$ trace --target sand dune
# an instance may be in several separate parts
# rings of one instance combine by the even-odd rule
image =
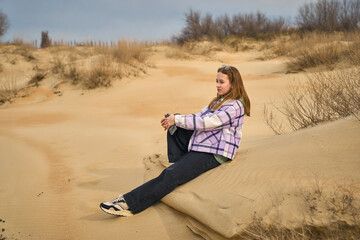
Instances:
[[[329,224],[334,220],[327,217],[331,215],[331,211],[323,206],[325,199],[317,199],[313,201],[319,208],[323,208],[321,213],[311,213],[305,195],[310,194],[315,195],[315,191],[320,188],[324,197],[327,193],[339,191],[336,186],[347,186],[359,190],[360,170],[359,158],[360,154],[360,131],[359,122],[355,119],[350,118],[341,120],[318,127],[304,130],[291,134],[260,141],[249,148],[245,142],[233,162],[224,165],[201,176],[190,183],[180,187],[173,193],[163,199],[166,204],[190,216],[189,225],[192,229],[206,233],[208,228],[228,238],[233,237],[240,233],[253,221],[254,217],[262,219],[267,223],[279,223],[283,226],[294,228],[301,227],[304,222],[320,226]],[[344,216],[339,219],[354,224],[350,215]],[[194,224],[193,219],[199,221]]]
[[[304,220],[318,224],[328,220],[325,210],[322,215],[308,217],[300,191],[311,191],[314,181],[320,183],[326,193],[335,182],[359,186],[359,123],[351,118],[346,119],[287,135],[275,136],[263,121],[262,108],[265,103],[280,101],[280,92],[285,91],[290,80],[302,81],[303,75],[284,75],[285,62],[281,60],[258,61],[259,52],[230,53],[220,52],[213,61],[195,58],[190,61],[166,59],[163,48],[153,56],[156,67],[149,69],[148,74],[115,82],[112,88],[91,90],[84,90],[65,84],[61,85],[62,96],[55,95],[51,89],[57,79],[46,81],[31,95],[0,107],[0,218],[6,222],[0,222],[0,229],[5,228],[4,236],[23,239],[223,239],[235,237],[243,231],[256,215],[266,223],[277,222],[290,227],[296,227]],[[166,136],[159,123],[163,114],[168,112],[195,113],[205,106],[216,93],[215,84],[216,68],[224,62],[236,66],[242,73],[252,104],[252,116],[245,119],[242,144],[235,160],[203,175],[173,192],[160,203],[135,216],[127,218],[118,218],[106,215],[98,207],[100,202],[111,199],[137,186],[163,169],[166,164]],[[37,59],[50,58],[45,49],[37,53]]]

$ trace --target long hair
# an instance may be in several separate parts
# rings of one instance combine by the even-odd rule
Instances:
[[[245,114],[250,117],[250,100],[245,90],[245,89],[242,78],[239,71],[235,67],[231,66],[227,66],[223,65],[217,70],[218,74],[220,72],[228,76],[229,79],[231,84],[231,88],[229,92],[222,96],[218,94],[210,103],[208,107],[209,109],[211,108],[214,110],[219,109],[223,104],[224,103],[229,100],[238,100],[242,99],[243,101],[242,102],[245,108]],[[221,96],[225,98],[221,101],[217,103],[216,102],[220,100]],[[215,105],[213,104],[216,103]]]

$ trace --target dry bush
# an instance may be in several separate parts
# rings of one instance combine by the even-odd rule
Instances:
[[[284,127],[282,122],[277,119],[273,112],[274,111],[269,110],[267,106],[265,105],[264,104],[263,113],[265,122],[271,129],[276,135],[280,135],[285,133]]]
[[[79,70],[75,63],[70,63],[64,71],[64,76],[71,79],[73,84],[75,85],[81,82],[82,77],[83,78],[82,74],[83,75],[81,71],[79,71]]]
[[[280,122],[274,115],[272,111],[264,111],[266,122],[274,131],[277,134],[284,132],[283,128],[278,128],[285,126],[295,131],[304,128],[351,115],[355,116],[360,121],[360,74],[359,69],[354,69],[340,70],[329,72],[312,73],[307,75],[307,79],[304,84],[296,85],[292,85],[287,96],[283,97],[283,102],[281,106],[275,106],[276,110],[286,117],[287,124]]]
[[[52,73],[57,74],[63,74],[65,71],[66,64],[65,62],[65,58],[61,57],[57,55],[53,57],[51,71],[52,69]]]
[[[70,54],[66,56],[62,55],[59,53],[60,49],[56,47],[56,50],[53,50],[53,54],[55,54],[52,61],[51,72],[55,74],[59,74],[60,76],[71,80],[71,82],[75,85],[81,82],[81,80],[83,77],[83,72],[77,64],[77,58],[74,54]]]
[[[84,78],[82,79],[82,83],[86,88],[90,89],[94,89],[100,87],[107,87],[111,86],[111,81],[112,73],[109,58],[103,57],[99,59],[93,63],[91,69],[84,73]]]

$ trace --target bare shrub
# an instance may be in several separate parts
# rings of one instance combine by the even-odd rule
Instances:
[[[10,25],[8,19],[7,15],[0,10],[0,38],[6,33]]]
[[[199,40],[201,36],[201,32],[200,17],[201,16],[200,12],[190,9],[188,13],[185,13],[185,19],[186,25],[182,30],[179,36],[175,36],[173,37],[173,41],[179,44],[183,44],[187,41],[192,40]]]
[[[289,92],[286,97],[283,97],[283,102],[281,106],[276,106],[276,110],[285,116],[287,122],[286,126],[290,128],[294,131],[304,128],[351,115],[356,117],[360,122],[360,72],[356,69],[350,69],[346,70],[340,70],[329,72],[312,73],[307,75],[307,81],[303,84],[291,86]],[[277,126],[270,122],[278,121],[277,125],[286,125],[275,118],[272,111],[265,112],[265,119],[271,129]],[[277,134],[283,130],[277,128],[274,132]]]
[[[277,119],[274,115],[272,111],[268,110],[268,108],[265,104],[263,110],[263,111],[265,123],[269,126],[276,135],[280,135],[285,133],[281,122],[277,120]]]
[[[49,36],[48,31],[42,31],[41,34],[41,45],[40,43],[41,48],[46,48],[51,46],[51,40]]]

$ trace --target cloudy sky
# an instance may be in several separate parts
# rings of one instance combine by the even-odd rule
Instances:
[[[297,13],[298,7],[305,3],[314,2],[314,0],[200,0],[86,0],[0,0],[0,10],[7,15],[10,22],[10,27],[2,41],[12,41],[14,37],[20,37],[28,41],[40,39],[41,31],[47,30],[51,38],[55,40],[74,40],[78,41],[93,40],[111,41],[125,38],[130,39],[156,41],[169,39],[174,35],[179,33],[184,26],[184,13],[191,9],[199,11],[204,15],[209,12],[215,17],[226,13],[230,15],[237,13],[247,13],[259,11],[266,13],[268,17],[281,16],[293,20]]]

